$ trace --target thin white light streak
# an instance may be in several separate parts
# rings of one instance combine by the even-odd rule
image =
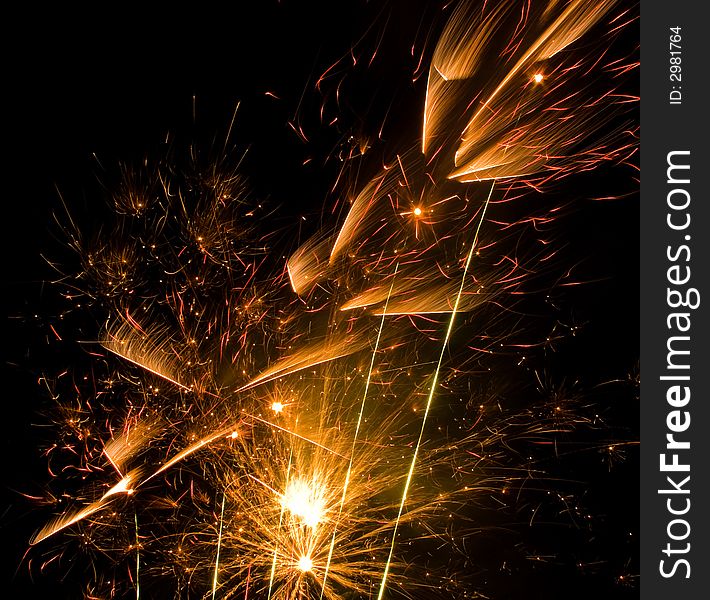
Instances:
[[[477,243],[479,234],[493,190],[495,184],[495,180],[490,189],[466,261],[460,287],[452,311],[433,378],[429,393],[418,439],[407,476],[393,532],[389,555],[386,564],[377,598],[377,600],[382,600],[385,589],[395,545],[397,532],[413,475],[419,450],[438,381],[439,374],[444,355],[449,341],[468,272]]]
[[[226,497],[226,488],[223,495],[220,518],[220,523],[216,555],[214,572],[212,590],[212,600],[215,599],[218,581],[218,573],[220,556],[222,537],[224,518],[224,513]]]
[[[367,397],[371,380],[371,377],[375,362],[387,313],[387,309],[400,263],[396,263],[390,287],[383,310],[379,328],[370,364],[357,421],[356,428],[351,448],[348,468],[346,474],[344,485],[339,507],[338,516],[334,527],[321,590],[320,598],[323,598],[326,583],[335,543],[338,524],[341,516],[349,484],[354,457],[356,443],[358,438]]]

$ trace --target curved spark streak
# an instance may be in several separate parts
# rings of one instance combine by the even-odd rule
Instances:
[[[79,522],[102,509],[106,506],[120,494],[124,494],[128,495],[132,494],[135,488],[128,487],[130,483],[138,479],[140,475],[140,469],[135,469],[126,475],[116,484],[101,496],[101,498],[74,513],[65,514],[49,523],[30,539],[30,545],[35,545],[63,530]]]

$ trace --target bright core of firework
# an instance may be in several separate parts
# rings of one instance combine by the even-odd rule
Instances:
[[[281,413],[283,410],[284,406],[282,402],[276,401],[272,403],[271,408],[275,413]]]
[[[313,563],[311,558],[307,554],[300,557],[298,563],[298,567],[301,571],[306,572],[311,571],[313,567]]]
[[[316,481],[308,482],[300,478],[295,478],[289,482],[284,493],[281,501],[282,507],[301,520],[301,522],[309,527],[314,528],[324,520],[326,510],[325,493],[324,486],[318,484]]]
[[[545,76],[541,73],[536,73],[533,77],[534,82],[539,84],[540,83],[543,81],[544,77]]]

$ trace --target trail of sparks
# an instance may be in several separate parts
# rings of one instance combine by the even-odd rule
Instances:
[[[484,204],[481,216],[466,261],[459,289],[449,321],[430,389],[419,435],[407,476],[395,523],[388,557],[383,574],[377,600],[382,600],[386,586],[387,579],[396,542],[396,536],[412,479],[428,416],[433,400],[444,355],[447,348],[468,272],[477,244],[480,230],[490,201],[495,184],[495,179],[490,188],[488,196]]]
[[[354,457],[355,449],[362,421],[365,405],[367,398],[376,357],[378,351],[385,320],[387,313],[387,309],[394,285],[395,280],[399,267],[399,263],[396,263],[392,280],[382,313],[380,324],[372,355],[362,399],[357,422],[350,453],[349,463],[345,478],[342,495],[340,501],[338,513],[334,527],[324,574],[323,579],[320,597],[322,599],[325,592],[325,588],[335,544],[338,524],[341,517],[344,504],[350,479]]]
[[[226,498],[226,489],[223,493],[222,505],[221,506],[220,522],[216,554],[214,572],[212,590],[212,600],[215,600],[218,581],[219,564],[222,540],[224,517],[224,513]]]
[[[160,474],[193,453],[214,441],[223,437],[231,433],[234,428],[230,427],[221,430],[209,436],[198,441],[190,446],[179,452],[145,480],[144,483]],[[255,415],[245,414],[246,417],[260,422],[285,433],[329,452],[344,459],[346,457],[339,453],[316,441],[283,427]]]
[[[254,415],[248,415],[250,418],[263,423],[277,430],[281,431],[308,443],[312,445],[320,448],[334,455],[344,459],[346,458],[345,456],[332,449],[309,438],[296,433],[293,431],[261,418]]]

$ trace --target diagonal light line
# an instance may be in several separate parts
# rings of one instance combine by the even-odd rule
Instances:
[[[385,567],[377,599],[382,600],[385,589],[395,545],[397,532],[413,475],[428,416],[436,389],[442,362],[451,334],[468,272],[477,243],[479,234],[491,197],[495,183],[494,181],[489,191],[476,232],[467,257],[461,282],[448,325],[427,400],[426,406],[418,439],[408,472],[393,532],[389,555]]]
[[[224,489],[220,517],[220,523],[216,555],[214,572],[212,590],[212,600],[215,599],[218,581],[218,573],[223,529],[224,515],[226,496],[226,489]]]
[[[371,381],[371,378],[376,358],[387,313],[387,309],[400,263],[397,263],[392,278],[392,280],[382,313],[382,316],[372,355],[367,378],[360,408],[354,436],[351,448],[349,462],[340,502],[338,514],[334,528],[330,546],[321,591],[320,598],[323,598],[327,578],[335,545],[337,529],[343,509],[351,474],[352,467],[354,460],[355,447],[358,438],[367,397]]]

